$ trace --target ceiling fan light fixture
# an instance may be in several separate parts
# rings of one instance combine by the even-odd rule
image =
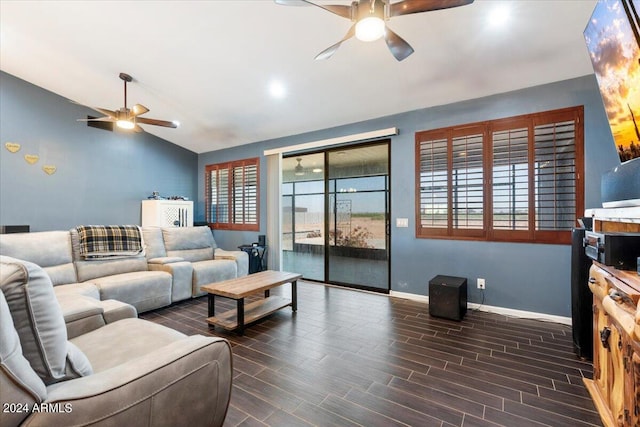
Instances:
[[[133,121],[129,120],[117,120],[116,123],[117,126],[122,129],[126,129],[129,130],[134,128],[135,127],[135,123]]]
[[[355,30],[356,38],[362,41],[367,42],[374,41],[380,39],[384,35],[385,29],[385,23],[383,19],[379,17],[375,16],[369,16],[358,21]]]

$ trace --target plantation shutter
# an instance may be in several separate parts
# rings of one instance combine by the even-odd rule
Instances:
[[[484,130],[480,125],[470,128],[454,129],[451,140],[452,150],[452,164],[450,180],[451,195],[452,235],[480,236],[484,234],[484,169],[483,160]]]
[[[205,188],[206,208],[206,217],[212,228],[225,229],[259,231],[259,158],[243,160],[206,166]]]
[[[583,106],[558,110],[416,133],[416,237],[439,237],[551,243],[570,243],[570,231],[584,206],[583,171]]]
[[[448,148],[446,135],[441,134],[426,135],[417,145],[417,157],[419,164],[419,184],[417,198],[419,202],[418,216],[420,228],[431,229],[431,234],[445,234],[448,226]]]

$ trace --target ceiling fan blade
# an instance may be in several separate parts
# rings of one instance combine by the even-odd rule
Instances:
[[[109,116],[113,118],[116,118],[117,114],[115,111],[102,108],[98,107],[88,107],[99,112],[107,116]]]
[[[178,126],[176,123],[169,121],[147,118],[140,117],[136,117],[136,122],[139,123],[172,128],[177,128]]]
[[[353,15],[351,6],[339,5],[322,5],[308,2],[309,3],[328,11],[344,18],[351,20]]]
[[[109,122],[113,122],[116,120],[112,117],[106,116],[105,117],[87,118],[81,119],[77,119],[77,121],[94,121]]]
[[[473,3],[474,0],[406,0],[390,4],[390,10],[389,14],[391,17],[416,13],[445,9],[467,5]]]
[[[351,20],[353,16],[352,12],[352,6],[342,5],[323,5],[317,4],[307,0],[274,0],[276,4],[288,6],[304,6],[311,5],[319,7],[337,15]]]
[[[384,38],[387,45],[392,54],[396,59],[397,61],[401,61],[405,59],[412,54],[414,50],[407,42],[394,32],[386,26]]]
[[[315,57],[315,60],[322,60],[330,58],[337,50],[343,42],[351,38],[355,35],[355,24],[350,28],[345,36],[340,41],[326,49],[320,53]]]
[[[144,129],[143,128],[136,124],[133,129],[134,131],[138,133],[143,132],[144,132]]]
[[[140,104],[137,104],[133,106],[131,110],[134,117],[145,113],[151,110],[148,109],[148,108]]]

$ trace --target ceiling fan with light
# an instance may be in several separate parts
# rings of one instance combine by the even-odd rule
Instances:
[[[125,73],[120,73],[119,76],[124,83],[124,107],[114,111],[108,109],[97,107],[90,107],[100,112],[106,116],[102,117],[81,119],[77,121],[88,121],[111,122],[116,124],[119,128],[126,129],[132,129],[138,132],[144,131],[138,124],[145,124],[173,128],[178,128],[178,123],[173,121],[167,121],[141,117],[140,116],[151,110],[140,104],[136,104],[130,108],[127,107],[127,83],[133,81],[132,77]]]
[[[402,61],[415,51],[409,44],[386,25],[386,21],[393,17],[410,14],[451,8],[471,4],[474,0],[404,0],[394,3],[389,0],[355,0],[349,5],[333,5],[317,4],[307,0],[275,0],[276,4],[287,5],[313,5],[350,20],[354,23],[343,38],[337,43],[326,49],[316,56],[315,60],[327,59],[335,53],[342,43],[354,36],[362,41],[374,41],[383,37],[391,53],[398,61]]]

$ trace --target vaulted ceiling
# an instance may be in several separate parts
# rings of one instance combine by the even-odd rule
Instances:
[[[352,24],[347,20],[317,7],[295,7],[278,5],[272,0],[156,1],[0,1],[0,69],[83,105],[116,109],[123,106],[122,82],[117,76],[122,71],[134,76],[128,87],[128,104],[140,103],[151,109],[144,117],[180,121],[178,130],[144,125],[146,131],[198,153],[346,124],[406,111],[465,100],[593,73],[583,37],[584,30],[597,0],[509,0],[501,1],[477,0],[468,6],[391,18],[387,25],[415,48],[415,53],[400,63],[393,58],[383,40],[367,43],[355,39],[347,40],[329,60],[315,61],[315,55],[341,39]],[[322,4],[350,4],[350,1],[317,1]],[[281,94],[272,94],[273,85],[279,85]]]

